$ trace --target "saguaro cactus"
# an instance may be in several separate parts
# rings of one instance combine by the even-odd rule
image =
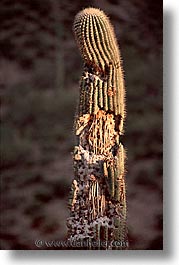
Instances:
[[[81,248],[86,247],[88,249],[122,249],[127,247],[126,224],[126,205],[125,182],[125,152],[119,136],[123,134],[123,124],[125,117],[125,91],[122,66],[120,54],[112,25],[103,11],[93,8],[86,8],[77,14],[74,21],[74,32],[84,63],[84,68],[80,83],[80,98],[75,123],[76,144],[73,155],[75,176],[72,185],[72,192],[70,200],[70,206],[71,214],[67,221],[69,240],[75,242],[81,242]]]

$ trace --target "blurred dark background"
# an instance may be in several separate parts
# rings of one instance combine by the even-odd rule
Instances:
[[[34,243],[35,239],[50,240],[63,240],[66,236],[66,219],[69,213],[67,207],[68,194],[73,176],[72,160],[71,153],[74,145],[73,132],[73,123],[79,88],[79,80],[82,70],[82,61],[74,40],[72,25],[76,13],[85,7],[91,6],[102,8],[111,19],[120,45],[125,75],[127,95],[127,109],[126,130],[123,141],[127,151],[127,167],[128,221],[130,249],[162,249],[163,245],[162,220],[163,215],[162,210],[162,89],[162,1],[138,0],[95,0],[91,1],[47,0],[1,0],[0,5],[0,83],[1,107],[1,249],[36,249]]]

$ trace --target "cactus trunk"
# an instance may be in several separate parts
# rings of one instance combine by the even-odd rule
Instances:
[[[70,216],[67,221],[69,240],[79,242],[88,249],[127,249],[126,208],[125,177],[125,151],[119,137],[123,134],[123,124],[125,117],[125,91],[122,66],[120,54],[113,28],[104,12],[98,9],[92,8],[86,8],[76,15],[74,23],[74,29],[75,35],[84,63],[84,68],[80,83],[80,95],[78,109],[75,121],[75,126],[76,144],[73,155],[74,165],[74,179],[72,185],[72,192],[70,202]]]

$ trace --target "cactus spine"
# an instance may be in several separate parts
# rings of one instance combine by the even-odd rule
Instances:
[[[86,8],[77,14],[74,21],[74,32],[84,63],[84,68],[80,83],[80,98],[75,123],[75,132],[77,140],[77,144],[74,149],[74,167],[75,177],[73,181],[72,188],[71,204],[70,205],[71,213],[67,223],[69,235],[69,240],[79,241],[87,244],[87,249],[122,249],[126,248],[126,205],[125,182],[124,176],[125,152],[123,146],[120,141],[120,137],[123,133],[123,124],[125,117],[125,90],[120,55],[113,28],[108,18],[103,11],[93,8]]]

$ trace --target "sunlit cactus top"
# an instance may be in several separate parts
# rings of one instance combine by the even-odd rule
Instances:
[[[77,42],[79,46],[82,56],[86,63],[94,63],[103,70],[105,70],[105,65],[108,66],[111,64],[114,66],[118,67],[120,62],[120,58],[119,51],[118,47],[113,28],[108,18],[103,11],[95,8],[86,8],[78,13],[75,18],[74,23],[74,30]]]

